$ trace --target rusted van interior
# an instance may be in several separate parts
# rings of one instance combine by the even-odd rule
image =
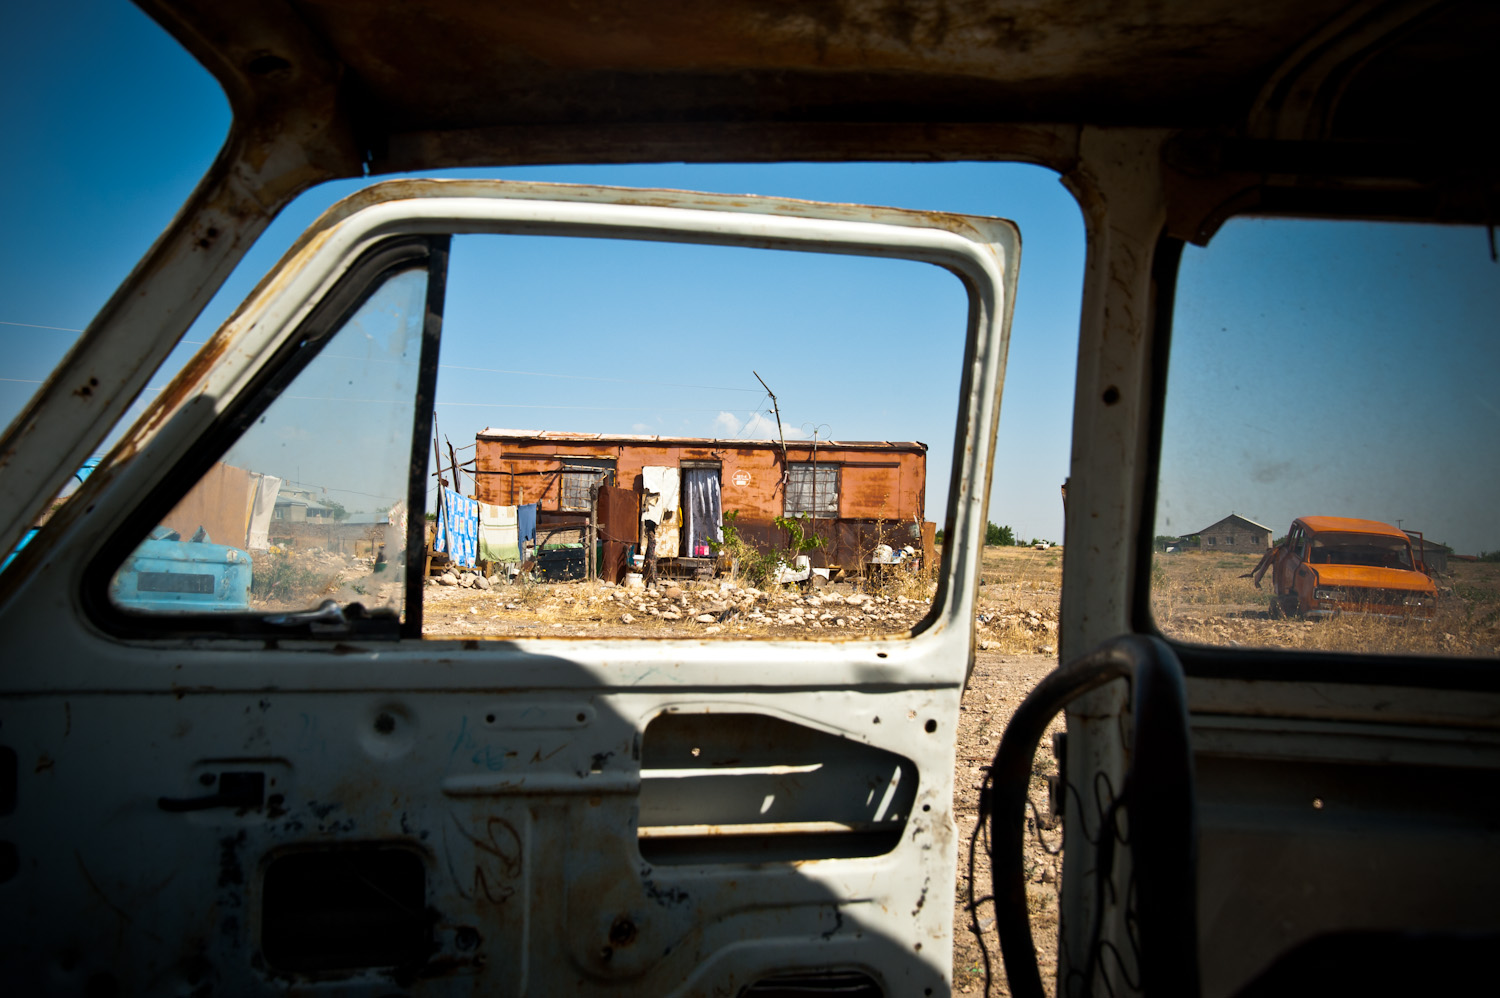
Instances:
[[[326,180],[369,176],[373,184],[323,215],[0,576],[0,912],[6,980],[16,994],[940,995],[952,991],[954,727],[976,640],[973,619],[1021,236],[1009,222],[963,215],[716,195],[474,181],[378,180],[383,174],[518,164],[983,160],[1034,163],[1056,171],[1083,211],[1087,240],[1067,502],[1059,665],[1018,711],[985,777],[997,918],[1011,994],[1255,994],[1429,991],[1478,980],[1500,934],[1500,680],[1490,647],[1466,656],[1216,643],[1173,635],[1151,609],[1151,550],[1183,400],[1178,275],[1242,220],[1459,227],[1493,255],[1500,202],[1494,61],[1500,9],[1477,0],[1120,2],[887,0],[566,5],[435,0],[416,6],[295,0],[140,0],[139,5],[219,80],[235,115],[225,147],[177,216],[0,440],[0,550],[8,552],[121,418],[245,252],[298,194]],[[405,544],[420,545],[431,398],[451,237],[474,233],[572,235],[897,259],[957,274],[966,313],[947,508],[911,511],[946,534],[931,613],[899,638],[828,641],[471,640],[422,634],[417,558],[382,579],[395,611],[332,605],[273,615],[146,617],[110,602],[109,574],[371,301],[398,318],[371,348],[404,358],[401,406],[391,418],[392,482],[411,497]],[[1057,977],[1044,983],[1033,954],[1021,851],[1036,744],[1057,712],[1066,711],[1058,796],[1066,845]],[[1251,387],[1205,363],[1210,392]],[[1431,387],[1402,398],[1416,414],[1445,392]],[[1467,367],[1493,364],[1482,340]]]

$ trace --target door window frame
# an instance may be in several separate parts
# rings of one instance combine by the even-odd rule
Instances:
[[[417,269],[426,270],[426,286],[407,489],[407,566],[411,564],[410,552],[425,547],[427,446],[432,431],[443,301],[450,239],[442,234],[391,237],[367,249],[283,341],[235,400],[204,432],[194,447],[127,517],[90,563],[81,597],[85,611],[109,633],[126,638],[147,638],[193,634],[265,634],[269,629],[263,612],[142,613],[117,605],[109,596],[109,582],[148,532],[219,461],[312,362],[344,326],[390,277]],[[385,614],[351,619],[340,635],[388,639],[422,634],[422,579],[408,569],[404,580],[403,612],[399,620]],[[315,633],[312,624],[277,625],[274,633],[291,638]]]
[[[349,629],[308,630],[305,634],[272,630],[259,614],[145,620],[110,609],[106,580],[157,516],[186,491],[176,482],[195,481],[271,398],[265,392],[290,380],[302,366],[288,363],[305,346],[303,317],[330,310],[323,299],[346,282],[366,254],[402,240],[445,249],[451,235],[485,233],[584,237],[762,248],[904,260],[935,265],[959,278],[968,300],[955,425],[956,460],[952,468],[945,531],[955,542],[946,547],[930,614],[903,640],[916,645],[924,634],[968,633],[973,601],[1019,259],[1019,233],[1005,220],[893,209],[657,191],[644,200],[638,191],[491,181],[401,181],[375,185],[336,205],[298,242],[250,299],[127,434],[111,457],[152,449],[149,471],[123,461],[89,499],[131,505],[96,522],[109,531],[82,584],[89,613],[109,634],[130,638],[226,636],[345,638]],[[405,622],[372,627],[386,637],[421,637],[421,578],[408,557]],[[433,270],[423,344],[437,345],[446,283],[446,267]],[[424,472],[430,425],[422,418],[413,439],[413,481]],[[410,494],[409,539],[425,526],[425,480]],[[420,362],[435,384],[436,350]],[[430,410],[431,390],[423,388],[416,408]],[[192,412],[193,400],[211,403]]]

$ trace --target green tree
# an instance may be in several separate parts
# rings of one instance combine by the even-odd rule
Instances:
[[[987,521],[985,544],[992,546],[1014,546],[1016,542],[1013,530],[1010,526],[1000,526]]]

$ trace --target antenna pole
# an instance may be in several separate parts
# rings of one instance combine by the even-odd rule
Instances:
[[[782,454],[783,462],[787,462],[787,453],[784,438],[784,434],[779,414],[779,407],[776,396],[760,376],[752,369],[752,373],[766,390],[773,403],[773,408],[778,428],[778,435]]]

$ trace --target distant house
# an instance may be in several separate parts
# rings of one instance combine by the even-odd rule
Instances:
[[[317,522],[334,522],[334,510],[318,501],[318,491],[296,487],[283,483],[280,488],[275,504],[273,519],[297,522],[311,520]]]
[[[1273,533],[1270,528],[1234,513],[1227,517],[1207,527],[1193,533],[1200,537],[1200,550],[1204,552],[1219,551],[1242,553],[1262,554],[1270,547]]]

